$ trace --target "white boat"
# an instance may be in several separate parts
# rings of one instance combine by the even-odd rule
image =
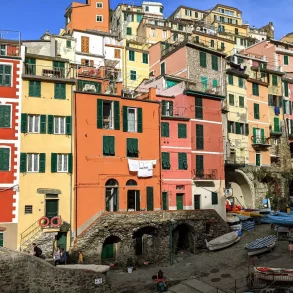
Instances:
[[[240,238],[237,231],[234,231],[223,235],[208,242],[209,241],[205,240],[207,248],[211,251],[219,250],[230,246],[239,241],[240,239]]]
[[[255,274],[258,279],[280,282],[293,282],[293,269],[278,268],[260,267],[254,267]]]
[[[231,216],[227,214],[226,220],[229,226],[232,231],[237,231],[242,230],[242,223],[240,219],[240,218],[235,215],[231,215]]]

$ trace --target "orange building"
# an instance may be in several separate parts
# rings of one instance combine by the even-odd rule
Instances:
[[[86,0],[85,5],[84,3],[72,2],[66,10],[65,14],[66,22],[66,33],[71,34],[74,28],[75,29],[84,31],[88,29],[109,32],[110,23],[109,12],[109,0],[100,0],[96,1],[90,0]]]
[[[103,212],[154,210],[161,210],[161,203],[160,176],[161,172],[160,159],[160,104],[156,100],[156,89],[150,89],[149,93],[135,99],[121,96],[121,84],[116,83],[116,94],[104,94],[103,90],[97,93],[90,93],[81,89],[75,92],[75,123],[76,127],[75,150],[75,166],[76,170],[75,187],[75,204],[77,235]]]

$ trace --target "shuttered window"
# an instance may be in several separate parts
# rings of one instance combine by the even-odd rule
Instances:
[[[154,210],[154,188],[152,187],[146,187],[147,201],[147,210],[150,211]]]
[[[210,43],[210,45],[213,49],[214,47],[214,40],[211,40]]]
[[[218,71],[218,57],[216,55],[212,55],[212,69]]]
[[[187,128],[186,124],[178,123],[178,138],[187,138]]]
[[[249,124],[245,124],[245,135],[249,135]]]
[[[284,96],[287,97],[289,96],[289,93],[288,82],[284,82]]]
[[[196,127],[196,149],[199,150],[203,150],[204,148],[204,132],[203,125],[197,124]]]
[[[229,74],[228,75],[228,83],[229,85],[233,85],[234,81],[233,80],[233,75]]]
[[[239,96],[239,106],[240,108],[244,108],[244,97],[243,96]]]
[[[66,99],[66,84],[60,83],[55,83],[54,88],[54,98],[57,99]]]
[[[254,119],[260,119],[259,104],[254,103]]]
[[[259,96],[259,85],[255,83],[252,83],[252,94],[255,96]]]
[[[138,157],[139,152],[138,147],[138,139],[132,138],[127,138],[127,157]]]
[[[212,200],[210,201],[212,201],[212,205],[217,205],[218,203],[218,193],[214,192],[211,193]]]
[[[148,64],[149,63],[148,60],[148,54],[147,53],[143,53],[142,55],[143,59],[144,60],[142,60],[144,64]]]
[[[279,119],[280,118],[274,117],[274,132],[279,132],[280,131],[280,127],[278,126],[280,126]]]
[[[203,177],[204,171],[204,159],[203,155],[196,155],[196,177],[200,178]]]
[[[128,35],[132,35],[132,28],[131,27],[127,27],[126,35],[127,34]]]
[[[206,54],[206,53],[201,51],[199,52],[200,54],[200,66],[203,67],[207,67]]]
[[[10,148],[0,148],[0,171],[9,171],[10,161]]]
[[[167,122],[162,122],[161,125],[161,136],[164,137],[168,137],[170,136],[169,129],[169,123]]]
[[[239,77],[238,78],[238,85],[241,89],[242,88],[244,87],[244,83],[243,78]]]
[[[187,154],[185,153],[178,153],[178,170],[187,170],[188,168],[187,158]]]
[[[272,75],[272,84],[273,86],[277,86],[278,84],[278,79],[277,75]]]
[[[0,128],[10,128],[11,126],[11,105],[0,105]]]
[[[162,105],[161,110],[161,115],[164,116],[173,116],[173,103],[174,105],[173,101],[169,101],[163,100],[161,101]]]
[[[132,70],[130,70],[130,80],[131,80],[135,81],[137,78],[137,76],[136,71]]]
[[[73,165],[73,157],[71,153],[69,154],[63,154],[51,153],[51,172],[54,173],[62,173],[66,172],[68,173],[72,173]]]
[[[41,97],[41,82],[39,81],[29,81],[29,96],[32,97]]]
[[[129,50],[129,60],[131,61],[135,61],[135,52],[131,50]]]
[[[115,156],[115,137],[113,136],[103,136],[103,155],[106,156]]]
[[[195,117],[197,119],[203,119],[203,113],[202,98],[200,98],[196,97],[196,101],[194,102],[196,102]]]
[[[89,53],[89,37],[83,36],[81,36],[81,52],[88,53]]]
[[[162,152],[162,169],[166,170],[170,170],[171,166],[170,165],[170,153],[166,152]]]
[[[284,65],[288,65],[289,63],[289,59],[287,55],[284,55]]]
[[[44,153],[38,153],[40,154],[35,153],[31,153],[25,154],[27,153],[21,153],[20,156],[20,172],[34,172],[45,173],[46,165],[46,154]]]
[[[164,62],[160,64],[160,71],[161,75],[165,75],[166,71],[165,73],[165,62]]]
[[[234,95],[233,94],[229,94],[229,105],[234,106],[235,102],[234,104]]]
[[[0,247],[3,247],[4,245],[4,233],[0,232]]]
[[[4,86],[8,87],[12,86],[11,73],[12,75],[12,67],[13,66],[9,65],[0,64],[0,86]]]

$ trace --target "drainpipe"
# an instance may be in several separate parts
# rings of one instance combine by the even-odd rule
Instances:
[[[160,164],[160,172],[159,176],[160,188],[160,201],[161,209],[163,209],[162,192],[162,161],[161,144],[161,103],[159,103],[159,110],[158,114],[159,118],[159,160],[158,164]]]
[[[76,128],[77,123],[76,106],[76,91],[74,94],[74,114],[75,120],[74,127],[74,131],[75,141],[74,139],[75,147],[75,151],[74,149],[75,156],[74,160],[75,164],[74,163],[75,177],[75,181],[74,185],[75,191],[75,230],[76,228],[75,235],[76,239],[77,237],[77,222],[78,224],[77,217],[77,198],[78,194],[77,177],[77,126]]]
[[[72,185],[73,178],[72,180],[73,175],[71,172],[70,177],[70,227],[70,248],[72,244],[72,227],[73,221],[72,214],[72,202],[73,190],[72,191],[73,183]],[[71,84],[71,117],[71,121],[73,121],[72,116],[73,97],[72,93],[73,89],[73,85]],[[73,133],[72,131],[71,138],[71,149],[72,159],[73,157]],[[73,122],[71,126],[72,128],[73,124]]]

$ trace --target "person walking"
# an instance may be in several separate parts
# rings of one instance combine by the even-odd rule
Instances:
[[[291,241],[289,241],[288,250],[289,250],[290,258],[292,257],[293,246],[293,242]]]
[[[54,265],[56,266],[57,264],[60,265],[61,259],[61,252],[59,246],[58,248],[54,253],[53,260],[54,258]]]
[[[84,256],[81,250],[79,253],[78,259],[78,263],[81,264],[83,264],[84,258]]]

